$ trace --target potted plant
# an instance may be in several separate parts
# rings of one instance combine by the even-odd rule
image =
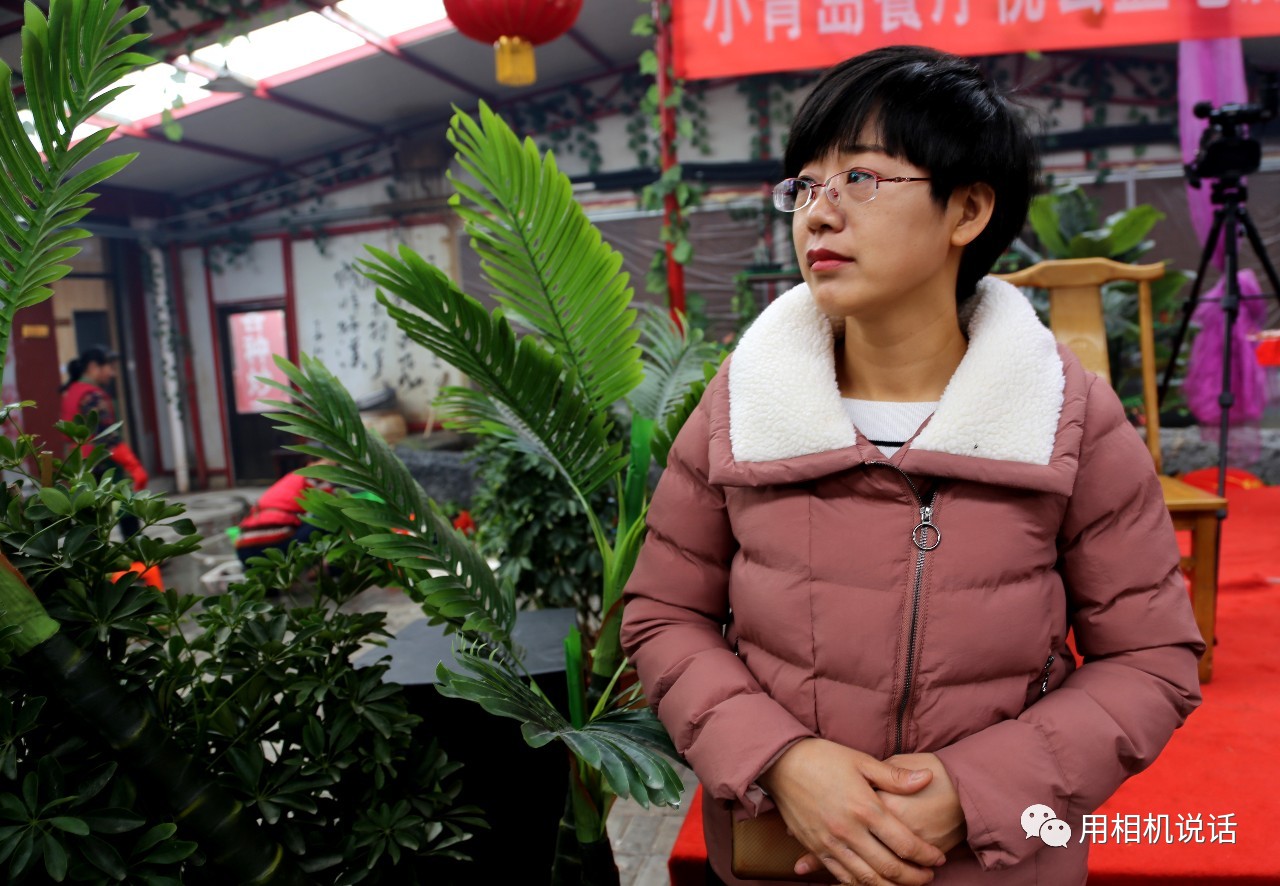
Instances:
[[[619,647],[621,594],[643,540],[650,465],[660,463],[708,379],[707,346],[663,317],[645,324],[648,351],[643,353],[621,258],[588,221],[551,154],[541,155],[530,140],[523,142],[483,104],[476,120],[458,111],[448,132],[463,174],[450,176],[457,192],[450,202],[463,220],[499,306],[491,312],[407,247],[395,255],[374,249],[361,269],[379,288],[379,299],[406,334],[464,373],[474,386],[443,391],[439,404],[455,429],[485,436],[546,463],[581,507],[586,537],[594,541],[603,570],[597,606],[565,640],[566,710],[558,710],[523,664],[511,635],[516,606],[513,584],[497,576],[471,542],[457,533],[383,442],[363,429],[350,396],[322,365],[306,357],[298,368],[279,360],[291,383],[290,400],[277,402],[279,427],[306,440],[296,450],[333,463],[307,472],[333,483],[375,492],[381,502],[309,492],[307,508],[348,532],[370,555],[388,560],[400,584],[436,622],[459,635],[455,670],[441,663],[437,674],[440,693],[477,702],[493,715],[519,720],[525,741],[536,747],[559,741],[568,752],[569,784],[551,880],[557,884],[617,883],[619,877],[607,837],[607,816],[616,796],[631,796],[642,804],[677,804],[682,784],[665,758],[675,751],[638,690]],[[615,428],[618,401],[625,402],[631,420],[624,447]],[[613,520],[602,516],[593,496],[608,489],[617,510]]]
[[[406,708],[397,686],[383,682],[384,664],[357,671],[349,661],[356,646],[384,634],[380,615],[342,613],[337,606],[382,576],[383,565],[336,530],[315,543],[258,563],[233,593],[205,600],[148,586],[138,576],[196,548],[200,541],[181,507],[93,469],[106,457],[101,448],[81,453],[93,434],[79,420],[58,426],[73,444],[66,459],[56,459],[13,420],[26,403],[0,407],[0,469],[14,481],[0,487],[0,858],[5,882],[282,883],[409,879],[434,856],[461,856],[461,843],[479,823],[475,811],[459,805],[457,767],[441,754]],[[73,144],[75,128],[122,90],[119,78],[150,59],[128,51],[144,36],[123,33],[145,10],[119,15],[121,1],[53,0],[47,20],[29,4],[23,35],[24,81],[43,155],[28,141],[7,83],[0,101],[0,224],[6,237],[0,242],[0,365],[18,310],[47,298],[86,232],[73,226],[88,212],[89,189],[130,162],[127,155],[76,171],[111,134],[105,129]],[[321,565],[311,604],[285,609],[265,601],[266,593]],[[142,530],[126,540],[110,533],[125,510],[137,518]]]
[[[1031,205],[1028,219],[1044,253],[1021,244],[1020,250],[1028,265],[1044,259],[1104,257],[1127,263],[1137,262],[1155,246],[1149,235],[1165,215],[1149,204],[1141,204],[1100,219],[1097,204],[1079,186],[1071,185],[1035,197]],[[1115,368],[1114,385],[1129,409],[1141,409],[1141,374],[1138,356],[1138,309],[1134,283],[1111,283],[1103,288],[1103,304],[1111,366]],[[1177,294],[1193,275],[1170,267],[1162,278],[1151,283],[1157,361],[1168,361],[1177,325],[1172,318],[1178,309]],[[1178,413],[1186,413],[1185,406],[1167,405],[1170,426],[1180,424]],[[1047,314],[1047,295],[1032,300],[1043,317]]]

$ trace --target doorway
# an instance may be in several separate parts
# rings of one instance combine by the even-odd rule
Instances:
[[[265,414],[274,410],[263,400],[284,398],[282,392],[261,381],[262,376],[282,381],[284,377],[275,366],[273,356],[287,354],[286,315],[282,305],[273,303],[224,307],[219,310],[219,335],[223,343],[222,352],[223,389],[226,393],[227,423],[233,473],[237,482],[274,482],[284,471],[283,466],[291,454],[282,448],[289,441],[288,436],[275,429]]]

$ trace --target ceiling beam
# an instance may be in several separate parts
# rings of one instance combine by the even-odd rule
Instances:
[[[420,59],[406,52],[392,39],[385,38],[377,34],[339,10],[325,4],[319,0],[306,0],[306,3],[330,21],[350,31],[381,52],[399,61],[491,104],[495,103],[495,97],[473,84],[454,76],[444,69]]]
[[[383,132],[382,127],[344,115],[283,94],[262,84],[258,84],[252,95],[256,98],[277,103],[309,115],[375,136]]]
[[[387,140],[438,126],[448,122],[453,114],[452,109],[447,115],[422,118],[407,123],[396,129],[388,130],[378,138],[350,143],[329,151],[285,164],[282,171],[289,172],[321,159],[337,150],[341,152],[353,151],[380,140]],[[496,103],[493,107],[496,113],[504,106],[554,92],[574,84],[585,85],[608,77],[617,76],[636,69],[638,63],[632,62],[605,71],[597,72],[563,83],[545,86],[516,95],[504,102]],[[245,185],[262,177],[259,172],[245,177],[190,193],[180,198],[184,201]]]
[[[191,26],[152,37],[148,43],[162,47],[174,47],[174,54],[181,54],[187,51],[185,41],[220,31],[230,23],[242,21],[256,15],[284,6],[292,5],[295,0],[258,0],[258,2],[245,5],[236,16],[225,16],[208,19]],[[335,0],[316,0],[321,3],[337,1]]]
[[[165,144],[178,148],[197,151],[220,157],[275,170],[280,168],[281,164],[276,161],[233,149],[196,141],[185,137],[177,142],[138,126],[124,123],[98,116],[89,117],[88,122],[103,128],[114,127],[117,135]]]
[[[604,68],[611,68],[615,66],[615,62],[575,27],[571,27],[567,33],[568,37]]]
[[[225,71],[219,71],[198,60],[182,61],[176,59],[171,62],[177,69],[193,74],[211,82],[224,77],[234,80],[242,86],[243,90],[237,89],[240,94],[270,102],[274,102],[297,111],[371,135],[376,135],[382,132],[381,127],[284,95],[260,82]]]

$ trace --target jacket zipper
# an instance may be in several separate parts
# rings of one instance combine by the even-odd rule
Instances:
[[[894,755],[903,751],[904,722],[913,684],[920,601],[925,561],[927,553],[937,548],[941,541],[941,531],[932,521],[937,492],[935,488],[926,503],[908,474],[900,468],[887,462],[867,462],[890,468],[903,477],[917,503],[920,519],[912,531],[911,540],[917,551],[912,590],[912,600],[906,663],[902,694],[899,702],[895,720]]]
[[[1056,658],[1056,654],[1051,654],[1048,658],[1043,668],[1042,675],[1042,679],[1040,689],[1040,696],[1042,697],[1047,694],[1051,668]]]

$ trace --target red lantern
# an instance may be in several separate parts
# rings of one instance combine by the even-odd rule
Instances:
[[[535,81],[536,75],[533,47],[551,41],[567,32],[577,19],[583,0],[444,0],[445,11],[456,28],[469,38],[495,46],[498,82],[510,86],[528,85]]]

